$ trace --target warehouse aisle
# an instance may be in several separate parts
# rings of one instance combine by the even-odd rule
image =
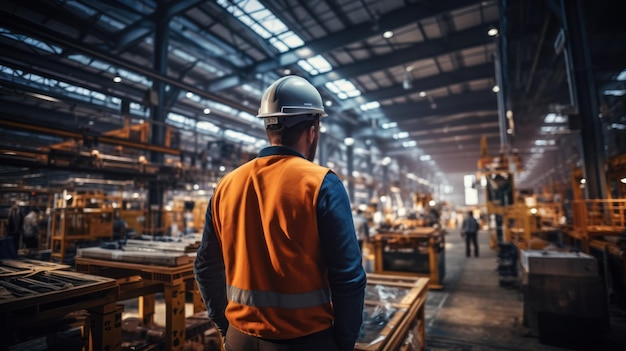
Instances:
[[[446,239],[446,276],[444,280],[444,289],[439,291],[430,290],[426,304],[426,330],[427,350],[436,351],[444,350],[467,351],[483,350],[487,351],[498,350],[568,350],[563,348],[550,346],[541,344],[537,335],[532,335],[527,328],[522,325],[523,298],[520,289],[500,287],[498,274],[496,270],[497,262],[496,252],[490,249],[488,235],[484,231],[479,234],[480,257],[465,258],[465,247],[458,230],[449,230]],[[623,333],[626,319],[622,318],[624,322],[612,325],[613,332],[607,337],[609,346],[600,346],[594,350],[626,350],[623,344],[616,346],[615,338],[620,338],[620,343],[626,338]]]

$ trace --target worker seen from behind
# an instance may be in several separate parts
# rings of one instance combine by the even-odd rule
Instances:
[[[224,176],[217,186],[207,209],[203,236],[194,265],[195,277],[211,318],[225,336],[226,351],[285,350],[345,351],[353,350],[361,326],[366,278],[356,237],[348,195],[339,177],[329,169],[313,163],[320,132],[320,117],[326,116],[319,92],[305,78],[287,75],[271,84],[263,95],[258,116],[263,119],[270,146],[260,150],[257,157]]]

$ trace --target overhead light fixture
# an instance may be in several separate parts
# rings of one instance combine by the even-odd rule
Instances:
[[[493,37],[497,35],[498,35],[499,32],[497,28],[490,28],[487,33],[489,36]]]
[[[420,97],[425,97],[427,95],[425,91],[422,91],[419,93]]]
[[[586,180],[587,179],[583,178],[580,180],[580,184],[586,184]]]
[[[393,31],[385,31],[383,34],[383,38],[388,39],[390,39],[394,35]]]
[[[330,100],[326,100],[328,101],[325,101],[325,105],[328,107],[332,106],[333,104],[334,103]]]
[[[412,77],[410,73],[410,70],[406,70],[404,76],[403,82],[402,85],[405,90],[408,90],[412,88],[413,87],[412,82]]]
[[[348,146],[350,146],[354,144],[354,138],[350,137],[346,137],[344,140],[344,144]]]
[[[120,77],[119,73],[116,73],[113,79],[113,82],[118,83],[120,83],[122,80],[121,75]]]
[[[187,92],[186,95],[187,98],[192,98],[193,97],[193,93],[191,92]]]
[[[284,71],[284,75],[289,75],[291,74],[291,70],[289,69],[285,69]]]
[[[26,93],[28,94],[39,99],[51,102],[59,102],[60,100],[56,98],[46,95],[35,93]]]
[[[626,177],[622,178],[621,177],[620,182],[626,184]]]
[[[381,160],[381,164],[385,166],[390,164],[391,162],[391,158],[387,156],[388,157],[385,157]]]
[[[209,114],[211,113],[211,109],[207,108],[204,108],[203,111],[204,114]]]
[[[494,85],[492,89],[492,90],[494,93],[498,93],[500,91],[500,87],[498,85]]]

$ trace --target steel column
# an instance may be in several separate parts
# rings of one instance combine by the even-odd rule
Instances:
[[[567,72],[570,79],[570,97],[572,105],[577,107],[583,126],[581,130],[582,153],[584,162],[583,172],[586,180],[585,193],[587,199],[602,199],[607,197],[607,183],[604,169],[606,159],[601,121],[599,115],[598,100],[593,71],[586,28],[586,23],[581,0],[561,0],[562,20],[566,38],[565,59]]]

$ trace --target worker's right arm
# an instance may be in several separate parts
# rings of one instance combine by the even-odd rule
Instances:
[[[212,198],[207,208],[205,219],[205,226],[201,244],[198,249],[196,258],[194,262],[194,271],[195,277],[198,287],[207,307],[208,315],[215,323],[218,327],[224,336],[229,325],[224,313],[227,304],[225,275],[223,258],[220,244],[216,237],[213,225],[211,210],[212,206]]]

